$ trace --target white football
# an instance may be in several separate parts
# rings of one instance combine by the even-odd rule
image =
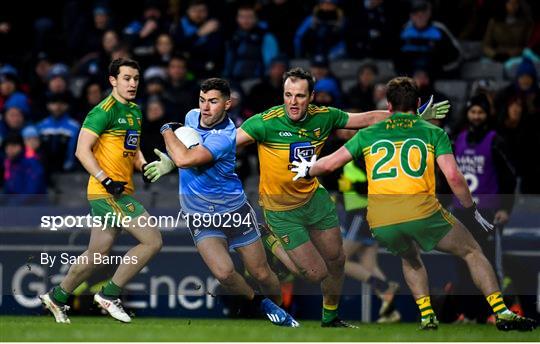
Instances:
[[[189,149],[202,143],[202,140],[200,134],[194,129],[189,127],[183,126],[175,130],[175,134],[178,139],[183,143],[185,147]]]

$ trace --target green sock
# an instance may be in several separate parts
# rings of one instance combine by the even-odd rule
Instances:
[[[338,305],[323,305],[322,320],[323,323],[328,323],[335,319],[337,317],[338,313]]]
[[[59,286],[57,286],[53,288],[53,290],[52,295],[54,300],[60,303],[65,304],[66,304],[69,298],[70,294],[71,293],[69,293]]]
[[[104,287],[103,286],[102,293],[106,296],[113,297],[117,297],[121,294],[122,290],[122,288],[118,286],[111,280],[109,280]]]

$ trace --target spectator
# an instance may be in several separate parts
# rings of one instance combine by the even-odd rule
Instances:
[[[428,71],[435,78],[455,72],[459,66],[462,59],[462,52],[456,39],[442,23],[432,20],[431,4],[424,0],[413,0],[410,11],[410,20],[406,24],[400,35],[401,41],[400,54],[396,55],[394,62],[397,69],[398,73],[411,74],[418,69],[422,69]]]
[[[97,53],[101,50],[102,44],[102,38],[106,32],[114,29],[110,15],[110,11],[106,6],[98,5],[92,10],[92,20],[90,24],[87,20],[78,25],[79,30],[75,29],[71,35],[70,33],[71,45],[75,51],[77,56],[83,56],[90,53]]]
[[[174,53],[175,49],[174,43],[171,36],[166,33],[161,33],[157,38],[155,42],[154,49],[153,53],[146,63],[145,63],[147,67],[161,67],[165,68],[168,64]]]
[[[42,153],[40,149],[40,145],[39,134],[35,126],[30,125],[26,127],[22,130],[22,136],[24,141],[24,145],[25,151],[24,156],[27,158],[34,158],[42,162],[44,161]]]
[[[80,106],[77,114],[75,118],[78,122],[82,122],[90,111],[92,109],[98,104],[100,103],[103,98],[104,91],[101,83],[95,79],[89,79],[83,87],[81,95]]]
[[[18,134],[10,134],[5,141],[5,158],[3,162],[4,172],[3,176],[4,182],[4,186],[3,190],[5,194],[12,195],[21,195],[19,196],[13,196],[8,199],[8,204],[13,205],[29,204],[36,202],[36,195],[42,194],[46,194],[46,181],[43,167],[39,161],[35,158],[26,158],[24,152],[24,145],[22,137]]]
[[[221,71],[223,67],[224,40],[219,21],[208,16],[208,6],[205,0],[192,0],[189,4],[185,16],[183,16],[173,29],[172,34],[176,44],[189,54],[190,58],[190,66],[198,78],[204,78],[215,75],[217,71]]]
[[[227,44],[224,75],[229,78],[237,81],[246,79],[263,77],[264,73],[268,68],[272,59],[278,55],[279,49],[277,42],[273,34],[269,32],[264,24],[259,22],[254,8],[250,6],[241,6],[237,12],[237,29],[234,33],[231,39]]]
[[[534,147],[536,150],[540,145],[540,136],[535,132],[540,124],[540,118],[533,116],[528,116],[525,112],[524,106],[520,97],[509,98],[505,111],[500,119],[499,133],[508,144],[509,158],[516,169],[516,174],[521,178],[520,191],[525,194],[540,194],[540,183],[538,177],[540,174],[540,161],[537,159],[531,159],[530,151],[525,147]]]
[[[512,57],[520,56],[526,46],[532,31],[533,24],[525,4],[522,0],[499,0],[499,5],[496,12],[496,15],[489,20],[488,26],[483,39],[483,50],[485,55],[494,60],[503,62]]]
[[[455,153],[457,164],[468,182],[470,191],[478,207],[489,222],[498,225],[500,229],[507,223],[513,206],[516,181],[513,166],[510,165],[506,143],[494,130],[493,123],[489,118],[490,105],[486,95],[480,94],[468,100],[464,129],[460,132],[455,141]],[[479,322],[484,322],[491,311],[486,305],[483,297],[474,294],[467,269],[462,265],[457,291],[458,295],[468,295],[458,304],[464,306],[460,311],[466,318],[479,320]],[[495,262],[495,250],[493,236],[493,232],[489,233],[480,229],[470,230],[491,263]],[[463,210],[456,198],[454,204],[457,210],[453,212],[468,228],[476,229],[475,223],[470,223],[470,217],[464,216]]]
[[[389,1],[379,0],[366,0],[358,3],[359,7],[350,15],[345,32],[345,38],[348,56],[355,58],[363,58],[367,56],[377,58],[391,58],[398,43],[399,29],[396,24],[400,22],[394,13],[400,13],[395,8],[389,9]],[[390,2],[393,6],[397,6],[396,2]]]
[[[167,78],[167,70],[159,67],[152,67],[145,70],[144,75],[145,89],[144,93],[147,98],[155,95],[161,97],[162,97],[165,89],[165,85]]]
[[[180,56],[174,56],[169,62],[167,70],[167,77],[168,77],[163,96],[167,103],[167,112],[172,114],[174,116],[179,116],[174,118],[175,121],[183,122],[183,117],[198,101],[199,89],[196,83],[192,79],[188,77],[187,62],[185,58]]]
[[[165,144],[162,136],[160,133],[161,126],[171,120],[166,115],[164,103],[157,95],[149,97],[145,107],[144,116],[141,129],[141,139],[140,148],[145,158],[150,162],[157,159],[157,158],[153,150],[158,149],[163,152],[165,152]]]
[[[498,113],[504,113],[506,105],[510,99],[516,97],[521,98],[526,113],[532,116],[536,116],[540,115],[540,90],[538,83],[537,71],[532,61],[528,58],[524,58],[516,70],[516,77],[513,83],[505,88],[497,95],[495,103]]]
[[[16,106],[22,111],[24,115],[30,115],[30,108],[28,96],[24,93],[18,90],[18,83],[19,79],[16,71],[13,67],[6,65],[0,69],[0,111],[6,111],[6,108],[12,106]]]
[[[146,0],[142,18],[131,22],[124,28],[123,32],[131,46],[135,55],[139,57],[143,57],[152,55],[154,43],[159,35],[160,34],[168,31],[170,24],[163,15],[159,0]]]
[[[313,56],[310,62],[310,71],[313,76],[316,80],[328,79],[332,79],[334,83],[340,86],[340,80],[334,75],[330,69],[328,60],[325,55],[320,54]]]
[[[56,93],[49,96],[47,103],[47,108],[50,115],[38,124],[37,127],[44,152],[47,157],[47,170],[52,173],[72,170],[75,166],[75,150],[80,126],[78,122],[71,118],[68,113],[69,105],[69,95],[65,93]]]
[[[272,0],[265,3],[260,12],[260,18],[268,24],[269,29],[275,36],[278,42],[281,52],[290,57],[294,56],[294,32],[290,28],[298,28],[303,18],[300,14],[304,13],[301,2],[293,0]]]
[[[313,103],[319,106],[326,106],[341,107],[341,92],[338,85],[332,79],[328,78],[323,78],[325,79],[317,80],[314,86],[314,94],[315,92]]]
[[[52,66],[48,74],[48,89],[46,93],[46,99],[44,104],[40,104],[40,108],[39,113],[36,114],[36,119],[41,119],[48,115],[47,102],[47,98],[51,96],[57,95],[61,95],[66,98],[67,101],[70,108],[75,108],[75,101],[69,90],[68,85],[70,75],[68,66],[62,63],[57,63]]]
[[[288,69],[288,62],[286,58],[278,56],[272,60],[267,74],[262,81],[254,85],[249,92],[246,101],[246,108],[250,115],[259,113],[273,106],[277,100],[282,98],[283,94],[282,89],[282,76]]]
[[[0,142],[10,134],[16,134],[20,135],[25,123],[25,118],[22,110],[14,105],[7,108],[4,114],[3,119],[0,123]]]
[[[296,58],[310,58],[317,54],[322,54],[330,60],[333,60],[345,56],[346,52],[344,36],[345,24],[345,17],[343,12],[337,3],[337,0],[319,0],[318,4],[314,8],[312,14],[305,19],[297,30],[294,38],[295,54]]]
[[[48,79],[48,75],[53,64],[48,54],[44,52],[37,53],[36,59],[31,67],[33,70],[29,78],[29,84],[30,90],[29,95],[32,102],[32,113],[39,113],[39,104],[45,104],[45,98],[47,90]]]
[[[361,65],[357,74],[357,82],[347,93],[347,104],[348,108],[353,109],[357,112],[369,111],[375,108],[374,97],[374,90],[375,80],[378,75],[378,69],[376,65],[369,63]]]

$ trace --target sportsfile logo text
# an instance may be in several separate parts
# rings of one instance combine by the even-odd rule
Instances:
[[[133,218],[127,215],[123,215],[115,212],[109,212],[102,216],[92,216],[91,214],[74,216],[73,215],[63,216],[42,216],[40,227],[54,231],[64,228],[72,229],[73,228],[100,228],[103,230],[113,227],[122,228],[129,227],[136,228],[134,227],[145,228],[149,227],[154,228],[177,228],[182,224],[183,218],[182,214],[179,212],[176,217],[172,216],[140,216]]]

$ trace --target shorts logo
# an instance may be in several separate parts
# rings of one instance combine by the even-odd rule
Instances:
[[[281,236],[280,238],[283,243],[287,245],[290,243],[290,240],[288,235],[283,235],[285,236]]]
[[[298,161],[302,157],[307,160],[309,160],[315,153],[315,146],[314,146],[309,142],[295,142],[290,145],[290,151],[289,162]]]
[[[136,150],[138,146],[139,141],[139,137],[140,135],[138,131],[134,130],[127,130],[125,137],[124,146],[125,149],[132,150]]]
[[[131,212],[132,212],[136,209],[135,208],[134,204],[130,202],[131,203],[126,204],[126,208]]]

